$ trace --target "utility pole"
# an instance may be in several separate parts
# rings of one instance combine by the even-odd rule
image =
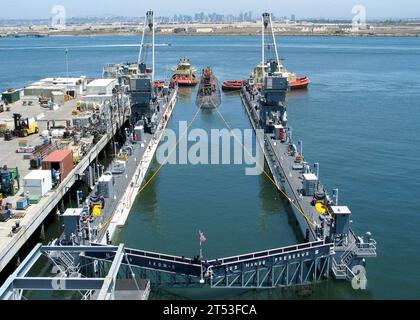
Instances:
[[[335,205],[338,206],[338,199],[339,189],[337,188],[333,190],[333,195],[335,198]]]
[[[315,162],[317,163],[314,163],[314,167],[316,168],[317,184],[317,192],[319,188],[319,162]]]
[[[66,68],[66,95],[68,95],[68,86],[69,72],[68,55],[68,50],[66,47],[65,52]]]
[[[300,140],[298,143],[300,147],[300,153],[303,159],[303,140]]]

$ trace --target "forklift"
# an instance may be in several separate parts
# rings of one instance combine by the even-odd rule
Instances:
[[[37,123],[35,121],[31,123],[30,123],[28,118],[22,119],[22,115],[15,113],[13,114],[14,120],[14,125],[15,127],[13,133],[16,136],[21,137],[25,137],[29,135],[34,134],[39,132],[39,128]]]

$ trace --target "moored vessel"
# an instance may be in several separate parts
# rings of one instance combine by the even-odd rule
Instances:
[[[248,80],[257,87],[262,89],[264,81],[264,77],[272,66],[265,60],[264,53],[266,50],[268,54],[272,54],[275,58],[276,62],[276,70],[282,77],[287,78],[289,90],[306,89],[310,83],[309,77],[299,77],[293,72],[288,71],[282,63],[277,50],[277,46],[274,33],[271,29],[271,34],[266,35],[263,28],[262,37],[262,59],[260,63],[254,68]],[[267,22],[264,22],[264,29],[268,26]],[[268,39],[265,37],[268,36]]]
[[[302,77],[298,77],[295,73],[288,71],[280,62],[277,71],[281,73],[285,77],[287,78],[288,82],[288,90],[306,89],[310,83],[310,80],[308,76]],[[261,88],[263,85],[263,76],[268,70],[269,66],[266,62],[265,64],[259,63],[253,70],[250,76],[250,81],[252,81],[257,87]]]
[[[225,91],[237,91],[241,89],[243,84],[244,85],[247,81],[248,80],[226,80],[228,81],[224,81],[222,85],[222,90]]]
[[[176,67],[172,68],[174,72],[172,79],[174,81],[180,86],[195,86],[198,82],[195,74],[196,70],[197,69],[190,64],[189,59],[185,59],[180,59],[180,61]]]
[[[221,92],[219,84],[217,79],[214,74],[213,70],[209,67],[202,70],[202,73],[200,81],[200,85],[197,93],[196,104],[199,108],[208,109],[216,108],[220,105],[221,101]]]

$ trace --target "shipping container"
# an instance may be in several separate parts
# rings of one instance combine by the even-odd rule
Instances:
[[[45,170],[55,170],[60,172],[60,178],[62,182],[73,169],[73,155],[72,150],[56,150],[51,153],[45,158],[43,159],[42,164],[42,168]]]
[[[8,103],[13,103],[20,100],[20,91],[18,90],[11,89],[2,93],[2,100],[7,102]]]
[[[50,170],[34,170],[24,177],[24,190],[25,194],[31,195],[42,196],[52,189],[52,178]]]

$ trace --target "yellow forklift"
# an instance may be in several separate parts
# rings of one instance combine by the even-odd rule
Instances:
[[[39,132],[39,128],[37,122],[33,121],[34,122],[30,122],[28,118],[23,119],[21,115],[16,113],[13,114],[14,120],[14,125],[15,127],[13,133],[16,136],[21,137],[25,137],[29,135],[34,134]]]

